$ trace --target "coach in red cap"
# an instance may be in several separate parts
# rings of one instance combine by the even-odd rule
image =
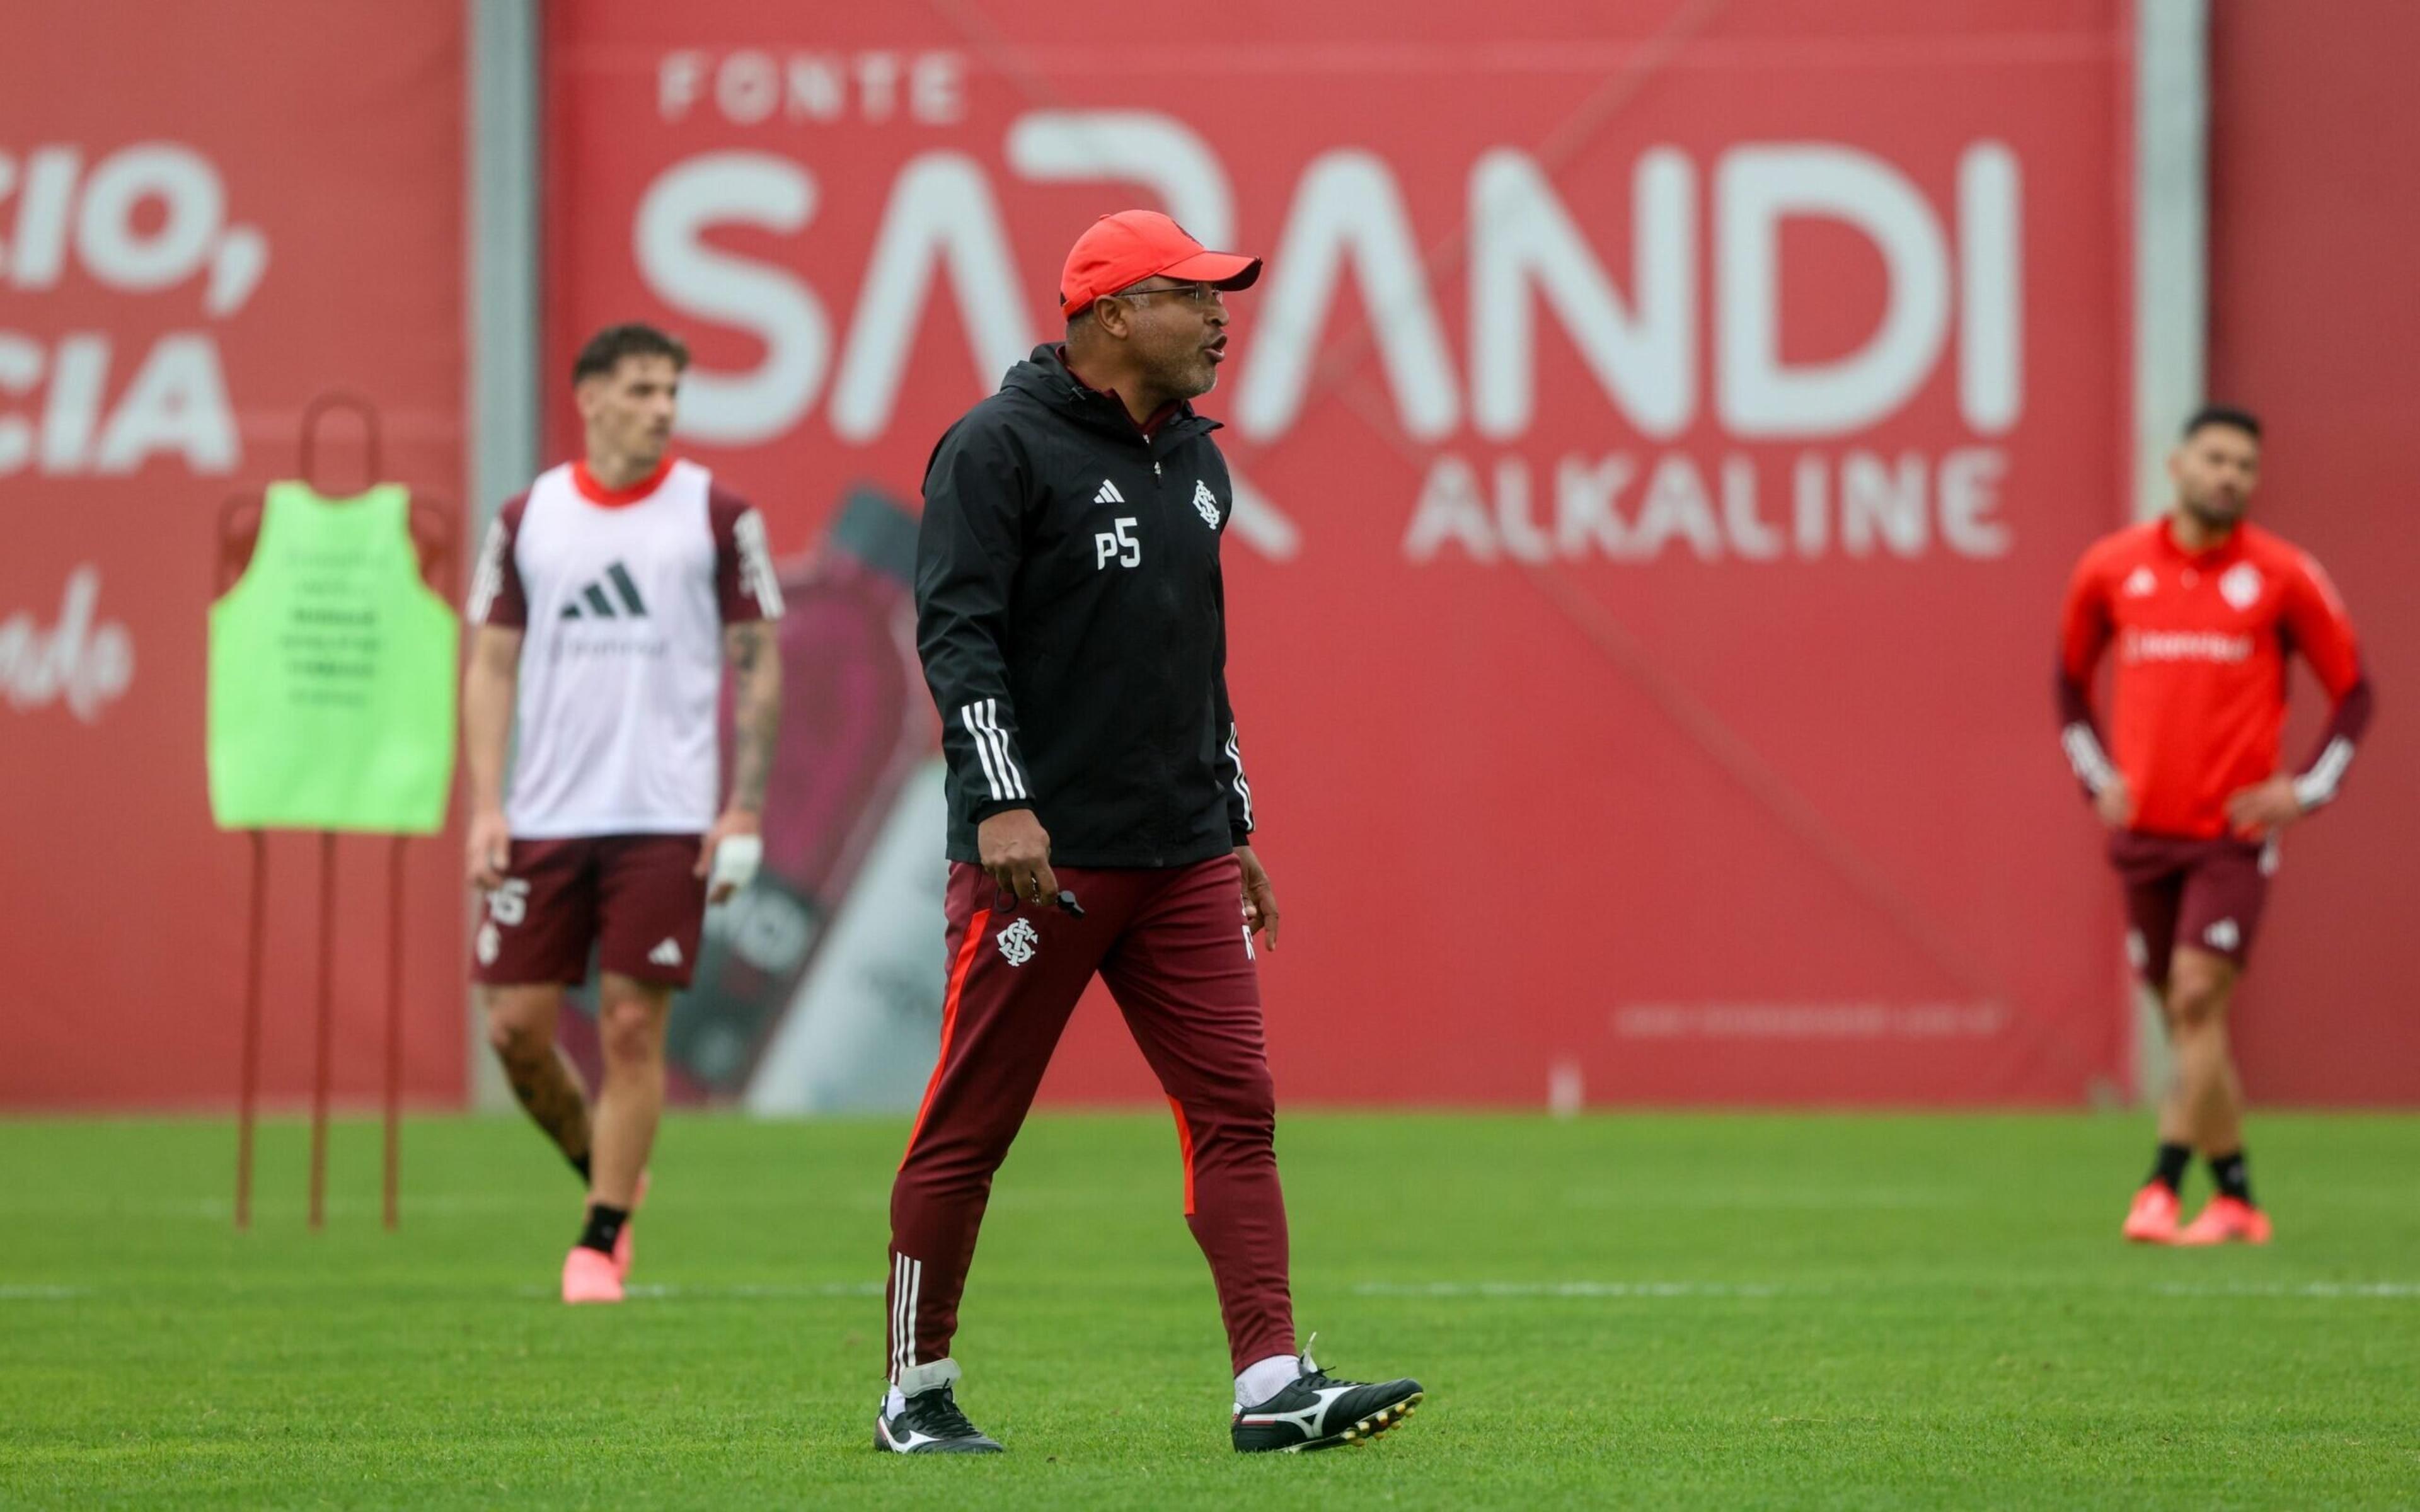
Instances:
[[[1071,322],[1087,311],[1096,300],[1130,291],[1153,279],[1204,285],[1222,292],[1241,291],[1255,283],[1263,267],[1260,259],[1240,255],[1207,251],[1169,216],[1153,211],[1130,210],[1102,217],[1077,240],[1067,258],[1061,283],[1061,309]]]
[[[1076,1003],[1095,975],[1105,980],[1171,1101],[1182,1169],[1170,1181],[1213,1272],[1235,1369],[1233,1443],[1239,1451],[1316,1448],[1365,1439],[1400,1422],[1422,1395],[1409,1379],[1372,1384],[1329,1379],[1297,1348],[1290,1300],[1286,1218],[1273,1149],[1274,1107],[1256,975],[1255,935],[1275,949],[1280,918],[1267,875],[1253,853],[1254,809],[1227,686],[1220,548],[1235,501],[1229,471],[1191,400],[1212,390],[1228,345],[1225,296],[1256,281],[1259,259],[1205,249],[1166,215],[1134,209],[1099,219],[1071,250],[1059,286],[1067,339],[1039,347],[944,435],[928,463],[916,585],[920,654],[944,727],[948,805],[947,973],[939,1058],[892,1190],[888,1333],[890,1387],[876,1423],[876,1446],[902,1453],[997,1453],[954,1402],[957,1309],[989,1191]]]

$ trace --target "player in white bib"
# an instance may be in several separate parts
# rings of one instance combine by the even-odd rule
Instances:
[[[619,1302],[631,1257],[630,1226],[663,1103],[665,1030],[673,994],[690,983],[706,907],[744,885],[761,853],[760,819],[779,717],[781,676],[772,622],[783,609],[760,516],[699,466],[668,455],[686,347],[651,327],[624,324],[598,332],[579,353],[572,378],[584,429],[584,458],[551,469],[501,510],[480,553],[467,611],[474,629],[461,715],[472,808],[466,871],[486,902],[473,953],[489,1039],[521,1103],[588,1184],[582,1237],[564,1261],[562,1293],[566,1303]],[[566,987],[584,981],[593,949],[600,971],[598,1015],[604,1067],[593,1111],[554,1035]],[[725,664],[735,675],[736,743],[729,793],[720,800],[718,710]],[[519,724],[508,795],[504,771]]]

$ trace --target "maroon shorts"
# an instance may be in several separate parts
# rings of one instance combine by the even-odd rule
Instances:
[[[2130,932],[2129,955],[2144,980],[2157,988],[2166,985],[2174,949],[2184,945],[2224,957],[2241,968],[2246,963],[2276,864],[2275,844],[2226,838],[2206,840],[2118,831],[2110,839],[2109,855],[2123,882]]]
[[[694,874],[703,837],[671,833],[511,841],[505,882],[489,894],[473,941],[473,981],[488,985],[577,984],[585,980],[593,947],[602,970],[654,983],[688,987],[697,956],[706,904],[706,880]]]

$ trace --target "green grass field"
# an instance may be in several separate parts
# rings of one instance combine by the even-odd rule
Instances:
[[[1245,1460],[1226,1448],[1227,1365],[1206,1272],[1179,1216],[1175,1141],[1164,1117],[1037,1119],[1002,1173],[966,1304],[961,1402],[1012,1451],[995,1459],[894,1459],[868,1447],[880,1366],[886,1196],[904,1125],[677,1119],[666,1128],[638,1239],[641,1294],[621,1308],[564,1309],[550,1294],[579,1195],[532,1131],[505,1119],[420,1121],[407,1129],[404,1228],[377,1227],[375,1128],[339,1129],[329,1229],[304,1230],[302,1129],[266,1131],[256,1231],[231,1231],[229,1129],[200,1122],[0,1122],[0,1506],[569,1506],[1305,1507],[2407,1505],[2420,1504],[2420,1119],[2267,1117],[2255,1123],[2256,1180],[2281,1230],[2269,1250],[2150,1251],[2121,1246],[2114,1230],[2149,1141],[2139,1118],[1292,1117],[1280,1135],[1295,1223],[1296,1310],[1339,1373],[1416,1373],[1431,1396],[1407,1427],[1365,1449]]]

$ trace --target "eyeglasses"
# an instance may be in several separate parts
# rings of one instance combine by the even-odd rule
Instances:
[[[1221,291],[1210,284],[1196,283],[1132,288],[1117,292],[1108,297],[1123,299],[1132,298],[1139,299],[1162,294],[1178,296],[1197,309],[1206,309],[1221,302]]]

